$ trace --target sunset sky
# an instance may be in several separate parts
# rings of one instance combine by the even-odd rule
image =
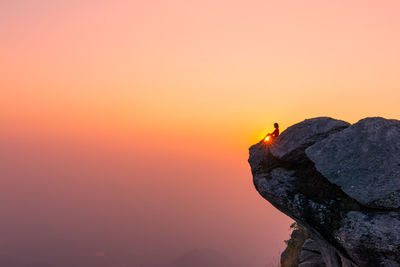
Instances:
[[[54,262],[66,262],[63,243],[84,246],[88,254],[77,256],[84,258],[92,254],[117,266],[167,263],[187,251],[198,247],[215,249],[233,261],[249,266],[262,266],[277,261],[289,232],[290,219],[275,209],[255,191],[247,161],[248,147],[273,130],[273,122],[279,122],[282,130],[306,118],[328,116],[353,123],[366,116],[400,117],[400,28],[400,1],[266,1],[156,0],[137,1],[35,0],[2,0],[0,4],[0,148],[0,213],[5,215],[0,233],[7,238],[0,245],[0,260],[17,258],[23,253],[26,261],[43,262],[51,257]],[[50,256],[45,253],[50,247],[58,252]]]

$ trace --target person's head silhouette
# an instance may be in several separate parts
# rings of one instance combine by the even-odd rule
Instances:
[[[278,123],[274,123],[274,127],[275,129],[272,133],[268,133],[263,139],[264,142],[273,142],[275,138],[279,136],[279,125]]]

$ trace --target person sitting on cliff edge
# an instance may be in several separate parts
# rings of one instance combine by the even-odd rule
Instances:
[[[266,142],[273,142],[276,138],[277,137],[279,136],[279,125],[278,123],[274,123],[274,126],[275,130],[271,133],[269,133],[262,139]]]

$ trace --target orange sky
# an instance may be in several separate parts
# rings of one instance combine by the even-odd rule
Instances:
[[[191,169],[210,168],[210,173],[202,173],[208,178],[197,176],[205,182],[197,187],[207,188],[215,195],[205,206],[219,205],[218,212],[226,211],[229,200],[236,199],[228,190],[246,190],[242,212],[247,208],[266,206],[252,187],[247,158],[247,148],[272,129],[273,122],[279,122],[282,130],[294,123],[314,116],[329,116],[353,122],[367,116],[383,116],[389,118],[399,118],[400,80],[400,34],[400,1],[224,1],[177,1],[84,1],[5,1],[0,2],[0,58],[0,105],[1,141],[29,144],[34,158],[46,158],[55,153],[66,155],[81,155],[81,149],[98,155],[94,159],[84,153],[81,160],[97,162],[75,186],[97,177],[94,166],[110,162],[109,153],[113,153],[116,162],[144,166],[154,163],[154,157],[163,159],[158,168],[170,168],[170,173],[162,176],[172,184],[165,183],[166,196],[172,196],[175,188],[181,189],[181,195],[169,200],[180,219],[195,215],[189,211],[177,208],[186,196],[185,191],[201,195],[193,181],[187,181]],[[131,183],[119,179],[149,180],[145,170],[127,170],[117,164],[109,167],[109,174],[119,170],[118,178],[106,185],[116,184],[116,193]],[[273,212],[271,208],[252,211],[250,223],[263,213]],[[145,185],[138,197],[141,201],[150,194],[152,186]],[[287,236],[286,226],[281,226],[279,240]],[[189,166],[186,174],[180,174],[178,166]],[[80,168],[71,163],[77,177]],[[265,228],[259,226],[249,237]],[[9,145],[10,151],[20,151],[13,145]],[[35,172],[45,171],[48,166],[44,165]],[[68,166],[61,159],[60,166]],[[267,215],[258,219],[267,221]],[[233,216],[237,210],[227,212]],[[243,178],[244,184],[235,180]],[[234,205],[241,205],[237,198]],[[240,229],[237,224],[232,231]]]

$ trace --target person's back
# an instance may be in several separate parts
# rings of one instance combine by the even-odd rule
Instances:
[[[274,123],[275,130],[274,131],[271,135],[272,138],[275,138],[279,136],[279,127],[278,123]]]
[[[278,123],[274,123],[274,127],[275,129],[273,133],[271,135],[271,141],[272,141],[279,136],[279,127]]]
[[[278,123],[274,123],[274,127],[275,129],[272,133],[268,133],[264,139],[265,141],[269,141],[271,142],[275,140],[279,135],[279,125]]]

